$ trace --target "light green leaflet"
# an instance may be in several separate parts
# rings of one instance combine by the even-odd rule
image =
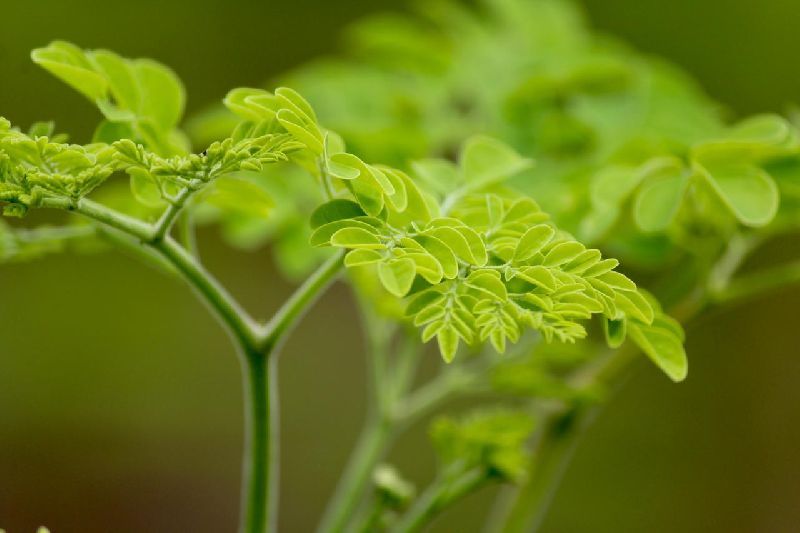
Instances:
[[[148,59],[128,60],[106,50],[85,51],[67,42],[55,41],[46,47],[34,50],[31,55],[35,62],[81,93],[98,106],[105,119],[98,127],[95,137],[98,141],[111,142],[123,138],[131,138],[145,143],[162,155],[186,152],[186,142],[176,129],[183,114],[185,103],[185,91],[179,79],[170,69],[159,63]]]

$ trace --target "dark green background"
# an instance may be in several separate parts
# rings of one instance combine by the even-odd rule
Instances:
[[[184,286],[119,254],[63,257],[0,268],[0,526],[12,533],[30,532],[45,523],[56,533],[233,532],[237,514],[241,429],[239,369],[224,334]],[[794,289],[703,319],[689,332],[690,378],[675,386],[645,364],[639,366],[584,440],[567,475],[545,529],[550,532],[791,532],[800,524],[800,364],[796,331],[800,292]],[[61,37],[88,47],[107,47],[129,56],[152,56],[173,66],[188,85],[190,110],[200,109],[237,85],[254,85],[307,58],[335,51],[342,26],[362,14],[399,3],[382,0],[263,2],[66,1],[8,2],[0,2],[0,114],[19,124],[53,117],[63,129],[85,138],[98,115],[89,104],[29,63],[28,50]],[[734,113],[782,109],[800,98],[800,5],[792,0],[591,0],[587,6],[595,24],[686,67]],[[285,349],[281,369],[283,400],[283,471],[282,532],[310,531],[354,438],[364,410],[361,342],[348,291],[336,286],[312,312]],[[213,229],[202,234],[202,247],[210,267],[252,308],[264,317],[291,289],[274,274],[267,252],[248,257],[224,248]],[[433,462],[421,427],[405,439],[395,460],[418,482],[426,481]],[[472,532],[485,510],[485,492],[457,507],[438,523],[438,532]]]

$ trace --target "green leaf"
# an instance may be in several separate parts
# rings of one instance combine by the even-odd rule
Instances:
[[[298,140],[307,146],[309,150],[318,155],[322,155],[324,151],[323,146],[323,137],[317,125],[303,120],[296,112],[290,109],[281,109],[276,115],[279,123],[292,135]]]
[[[549,269],[540,265],[523,267],[516,271],[515,276],[544,289],[548,291],[554,291],[556,288],[556,282],[555,278]]]
[[[488,476],[498,476],[505,481],[520,482],[525,478],[529,458],[526,445],[535,427],[535,421],[528,412],[503,408],[484,408],[458,420],[443,417],[434,421],[431,428],[431,436],[439,458],[445,466],[462,465],[463,470],[483,468]]]
[[[418,252],[413,252],[403,251],[404,256],[414,261],[417,274],[433,285],[441,282],[444,275],[443,268],[440,262],[425,250]]]
[[[385,247],[377,236],[373,233],[363,228],[357,227],[346,227],[337,231],[330,238],[331,245],[340,247],[351,248],[384,249]]]
[[[81,49],[70,43],[62,41],[54,41],[44,48],[35,49],[31,54],[33,61],[81,93],[92,101],[100,100],[105,98],[108,90],[108,84],[104,77],[95,72]]]
[[[729,134],[729,138],[754,143],[769,145],[778,145],[784,143],[791,134],[791,127],[787,120],[777,115],[769,114],[764,114],[747,118],[732,128]]]
[[[404,173],[399,171],[394,171],[396,175],[405,185],[407,201],[405,210],[399,211],[392,210],[389,214],[389,222],[393,225],[399,227],[405,226],[413,222],[426,223],[431,220],[431,211],[425,196],[411,178]]]
[[[472,230],[466,227],[455,229],[457,228],[446,226],[428,228],[425,233],[438,239],[449,247],[455,254],[459,258],[469,263],[477,266],[481,266],[485,265],[488,259],[485,248],[479,236]],[[469,241],[467,235],[469,235]]]
[[[347,186],[355,198],[358,203],[367,214],[374,217],[381,215],[385,206],[383,191],[375,184],[374,180],[368,179],[356,179],[346,181]]]
[[[623,312],[627,316],[648,324],[652,323],[654,316],[654,311],[648,301],[636,290],[630,291],[617,291],[615,298],[615,304],[618,310]]]
[[[166,66],[148,59],[138,59],[133,64],[135,74],[138,81],[141,99],[139,110],[139,115],[152,119],[161,130],[170,130],[176,126],[182,117],[185,105],[185,91],[181,82],[174,72]]]
[[[505,301],[508,297],[508,292],[505,286],[502,282],[499,272],[492,270],[478,270],[471,273],[465,280],[466,285],[500,301]]]
[[[625,340],[627,332],[626,324],[626,320],[622,319],[621,320],[605,319],[603,322],[604,331],[608,346],[612,348],[619,348]]]
[[[375,225],[369,223],[381,222],[376,219],[371,219],[368,217],[359,217],[359,219],[345,219],[339,220],[322,225],[314,230],[310,238],[310,245],[318,247],[331,245],[331,239],[334,234],[340,230],[346,228],[359,228],[370,233],[375,236],[379,235]]]
[[[97,71],[101,72],[108,82],[110,90],[118,106],[124,109],[133,110],[139,109],[142,97],[137,76],[133,71],[129,62],[113,52],[105,50],[97,50],[86,55]]]
[[[344,219],[353,218],[366,215],[362,208],[356,203],[351,200],[343,199],[335,199],[320,206],[312,212],[310,219],[310,225],[313,230],[328,223]]]
[[[214,180],[211,184],[202,191],[198,199],[216,207],[228,213],[235,213],[247,216],[264,219],[268,217],[270,212],[274,206],[274,202],[265,189],[249,180],[235,176],[224,176]]]
[[[160,189],[158,185],[148,172],[143,169],[135,168],[131,168],[127,170],[130,177],[130,181],[131,191],[135,199],[147,207],[161,207],[165,203]]]
[[[411,259],[405,258],[399,258],[380,263],[378,267],[379,278],[386,289],[392,294],[398,297],[402,297],[406,295],[411,288],[416,272],[415,264]]]
[[[458,168],[453,162],[443,159],[425,159],[413,161],[411,167],[415,176],[431,191],[443,196],[447,195],[457,188],[460,177]]]
[[[377,172],[384,176],[390,187],[393,192],[387,193],[387,198],[393,211],[403,212],[408,206],[408,190],[405,181],[398,170],[388,167],[380,165],[372,167],[373,172]]]
[[[315,112],[311,106],[299,93],[292,89],[287,87],[280,87],[275,90],[275,96],[281,105],[291,110],[306,121],[312,123],[317,123],[317,118]]]
[[[742,224],[755,227],[764,226],[772,220],[777,212],[779,201],[779,191],[773,179],[763,170],[757,167],[748,165],[720,165],[713,167],[707,167],[703,174],[707,177],[707,181],[723,202]]]
[[[49,138],[53,136],[55,128],[54,122],[50,121],[46,122],[36,122],[31,125],[28,131],[28,136],[34,139],[38,137],[47,137]]]
[[[516,262],[525,261],[529,259],[539,252],[551,241],[555,234],[555,230],[550,226],[542,224],[534,226],[527,230],[520,239],[515,250],[513,260]]]
[[[378,251],[369,249],[354,249],[347,253],[344,259],[344,263],[346,267],[351,267],[360,266],[377,263],[384,259],[383,255]]]
[[[602,169],[596,174],[592,178],[590,185],[590,195],[592,202],[595,207],[616,207],[620,205],[636,187],[641,181],[643,176],[641,172],[634,168],[626,166],[610,166]]]
[[[357,164],[356,157],[351,154],[345,153],[338,153],[329,157],[327,161],[328,170],[331,176],[338,179],[351,180],[358,178],[361,174],[361,169],[363,165],[359,159]]]
[[[615,288],[628,291],[635,291],[637,288],[635,283],[623,274],[615,271],[609,271],[602,274],[596,275],[595,277],[600,280]]]
[[[524,158],[502,142],[488,137],[476,136],[468,140],[465,144],[461,154],[460,163],[466,182],[473,186],[480,187],[489,185],[500,180],[508,178],[530,167],[532,163],[529,159]]]
[[[657,172],[650,175],[636,197],[634,208],[634,218],[637,224],[643,231],[650,232],[663,231],[672,223],[680,207],[689,182],[689,177],[678,161],[676,165],[660,167]]]
[[[108,120],[102,120],[96,129],[93,136],[93,142],[111,144],[122,139],[129,139],[135,135],[134,131],[129,124],[116,122],[112,122]]]
[[[235,114],[244,119],[255,122],[259,122],[272,119],[276,116],[277,110],[277,105],[273,95],[263,89],[245,88],[237,88],[228,92],[223,101],[224,105]]]
[[[605,273],[614,269],[619,265],[619,261],[613,258],[608,258],[600,261],[593,265],[583,272],[583,277],[594,277],[599,276]]]
[[[674,381],[679,382],[685,379],[688,371],[688,363],[686,355],[681,339],[672,331],[655,323],[649,326],[632,321],[628,326],[628,335],[645,353],[652,361]]]
[[[439,349],[443,359],[447,363],[451,363],[455,357],[458,350],[459,340],[459,336],[456,330],[451,327],[444,327],[437,333],[437,341]]]
[[[418,235],[415,239],[424,249],[440,263],[444,276],[449,279],[455,278],[458,274],[459,269],[456,257],[452,249],[447,244],[435,237],[427,235]]]
[[[555,245],[548,251],[543,260],[543,265],[551,267],[558,266],[573,260],[581,253],[585,250],[584,246],[578,242],[574,241],[567,241]]]

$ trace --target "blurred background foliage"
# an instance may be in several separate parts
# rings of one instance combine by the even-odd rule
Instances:
[[[55,532],[228,531],[237,514],[241,414],[237,364],[220,329],[184,287],[122,255],[83,256],[67,254],[42,262],[4,266],[0,272],[0,525],[13,533],[45,523]],[[544,529],[550,531],[792,531],[800,519],[799,395],[800,363],[792,333],[800,291],[794,290],[703,319],[687,337],[692,369],[687,383],[675,386],[644,364],[615,396],[579,448]],[[3,3],[6,26],[0,36],[0,59],[6,77],[0,82],[0,109],[18,125],[51,118],[81,142],[90,136],[97,115],[91,105],[30,63],[28,51],[57,37],[88,47],[106,47],[128,56],[151,56],[172,66],[188,86],[190,115],[219,100],[231,86],[256,85],[307,60],[340,50],[340,33],[349,21],[388,8],[407,10],[405,3],[382,1],[210,2],[112,2],[39,0],[35,9],[22,3]],[[595,26],[627,40],[644,52],[660,54],[689,70],[732,115],[781,110],[800,98],[800,71],[795,68],[800,10],[793,1],[695,0],[594,0],[584,3]],[[286,348],[282,362],[284,451],[282,531],[310,531],[354,439],[364,411],[361,343],[349,294],[338,286],[318,305]],[[250,257],[224,247],[215,228],[202,233],[202,248],[211,268],[252,308],[265,315],[290,291],[276,276],[269,252]],[[422,425],[393,459],[413,479],[426,482],[434,460]],[[472,531],[485,511],[486,494],[480,494],[453,509],[438,524],[438,531]],[[770,252],[774,256],[800,253],[799,243],[782,243]]]

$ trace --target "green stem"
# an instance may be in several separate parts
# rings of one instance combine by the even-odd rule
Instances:
[[[58,208],[77,212],[89,218],[140,240],[142,244],[157,252],[167,260],[197,292],[236,339],[241,346],[251,348],[257,345],[257,327],[248,314],[238,303],[200,263],[170,237],[158,238],[158,230],[141,221],[87,199],[73,200],[61,198],[47,198],[42,201],[42,207]]]
[[[481,378],[456,367],[444,371],[438,376],[420,387],[412,393],[399,401],[393,410],[393,418],[399,423],[405,426],[409,425],[420,418],[431,412],[447,400],[453,398],[457,393],[467,391],[472,394],[477,391],[470,389]]]
[[[581,438],[599,410],[599,405],[580,403],[551,409],[543,415],[543,428],[535,442],[526,482],[521,488],[511,486],[499,499],[487,522],[487,531],[501,531],[505,533],[531,533],[538,530],[575,450]],[[590,364],[575,371],[568,379],[570,386],[577,389],[608,385],[627,369],[639,352],[629,343],[615,350],[605,349],[602,357],[592,358]]]
[[[324,263],[297,289],[272,318],[259,334],[257,344],[262,351],[271,350],[297,322],[302,316],[305,311],[334,279],[340,271],[343,264],[343,256],[342,252],[337,252]]]
[[[401,340],[401,344],[391,370],[392,378],[393,376],[390,392],[392,409],[400,402],[412,385],[416,375],[422,349],[422,346],[417,337],[418,333],[414,330],[402,330]]]
[[[152,238],[153,241],[163,240],[169,233],[176,220],[177,220],[189,198],[194,194],[194,190],[188,187],[184,187],[178,194],[165,210],[159,220],[156,224]]]
[[[481,469],[471,469],[454,476],[446,476],[436,481],[419,497],[414,505],[390,531],[392,533],[411,533],[419,531],[438,515],[445,508],[481,487],[488,479],[486,472]]]
[[[76,201],[65,198],[46,198],[42,200],[41,206],[47,208],[53,208],[76,212],[86,217],[126,233],[143,241],[149,240],[152,236],[153,231],[151,226],[137,219],[111,209],[85,198]]]
[[[150,245],[167,260],[197,292],[214,313],[227,328],[240,346],[246,347],[249,351],[264,352],[258,349],[257,327],[246,311],[239,304],[200,263],[170,237],[165,238]]]
[[[179,233],[178,237],[181,244],[190,254],[196,258],[199,258],[199,252],[194,218],[192,212],[188,210],[184,210],[179,217],[178,224]]]
[[[243,500],[240,533],[271,533],[277,531],[278,419],[276,376],[276,349],[291,328],[340,270],[342,263],[342,254],[338,253],[318,269],[288,300],[265,327],[259,328],[249,315],[229,293],[203,266],[193,255],[169,236],[169,231],[189,195],[188,191],[165,212],[158,224],[153,226],[88,200],[44,199],[42,207],[59,208],[77,212],[101,224],[113,239],[124,239],[124,248],[135,244],[127,242],[129,237],[137,239],[145,250],[150,250],[154,254],[142,253],[142,257],[152,259],[154,255],[176,272],[189,284],[231,334],[240,350],[245,381],[245,405],[246,437],[243,482]]]
[[[528,354],[532,348],[538,341],[538,337],[530,337],[520,341],[516,350],[501,357],[492,351],[482,354],[476,359],[465,364],[454,363],[448,366],[434,378],[410,394],[398,398],[392,411],[393,418],[400,426],[408,426],[433,411],[447,401],[460,395],[467,396],[474,396],[486,393],[488,389],[486,385],[493,369],[502,364],[507,363]]]
[[[244,352],[243,370],[245,375],[245,418],[246,424],[245,447],[243,466],[242,505],[240,533],[271,533],[277,531],[279,466],[278,459],[279,437],[279,413],[277,399],[277,379],[276,358],[259,352]]]
[[[348,523],[356,518],[359,503],[376,465],[385,454],[393,435],[392,421],[390,417],[391,405],[393,398],[392,389],[387,382],[387,370],[388,354],[394,330],[384,321],[375,317],[372,308],[357,295],[361,318],[367,342],[366,351],[368,366],[370,370],[370,381],[367,417],[355,448],[351,454],[343,474],[327,507],[317,531],[321,533],[337,533],[347,530]]]
[[[712,301],[717,304],[725,304],[735,301],[739,301],[774,291],[787,286],[800,283],[800,260],[791,263],[762,270],[752,274],[733,279],[724,287],[712,294]]]
[[[165,258],[151,247],[142,245],[140,241],[116,229],[105,226],[97,225],[96,232],[98,236],[105,240],[110,244],[117,247],[120,252],[130,256],[139,260],[146,265],[152,267],[161,272],[176,276],[177,272],[173,265]]]
[[[328,505],[322,521],[317,531],[321,533],[335,533],[348,531],[347,525],[350,520],[355,517],[358,506],[365,488],[368,484],[374,469],[384,456],[393,436],[393,432],[390,422],[380,417],[375,409],[375,413],[369,415],[334,494]]]
[[[575,407],[548,419],[534,447],[533,454],[535,461],[534,466],[529,472],[530,480],[517,491],[512,490],[505,502],[505,510],[500,509],[497,516],[506,516],[505,524],[502,529],[502,533],[531,533],[539,529],[545,517],[550,504],[583,433],[590,425],[595,409]]]

